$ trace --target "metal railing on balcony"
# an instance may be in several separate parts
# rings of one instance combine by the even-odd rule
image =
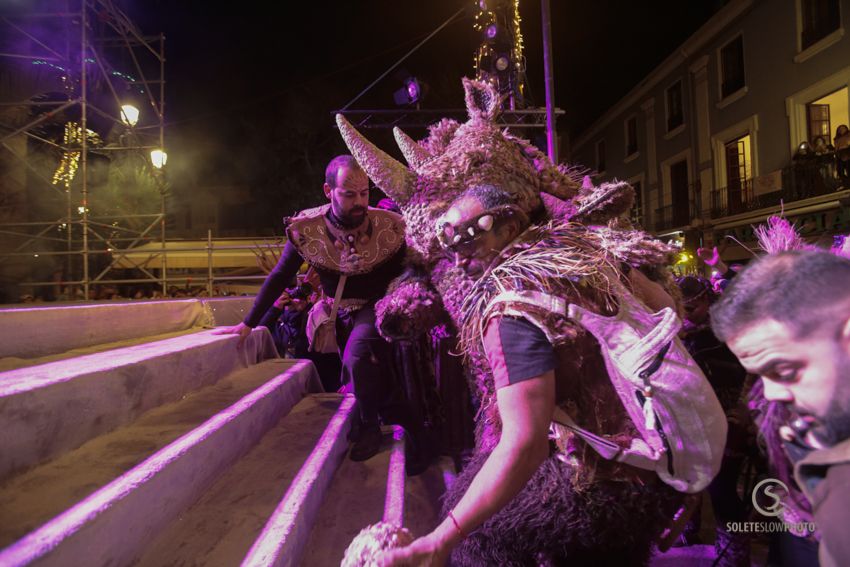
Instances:
[[[719,188],[711,192],[709,214],[710,218],[718,218],[747,212],[831,193],[850,188],[836,176],[834,162],[831,154],[808,159],[786,167],[781,170],[781,186],[778,190],[756,193],[754,180],[750,179],[743,180],[734,186]]]
[[[710,197],[710,214],[712,218],[716,218],[740,213],[749,210],[752,205],[756,203],[754,195],[752,179],[743,179],[734,185],[713,190]]]
[[[690,224],[694,208],[693,201],[684,206],[679,206],[669,205],[655,209],[654,227],[656,232],[662,231],[684,226]]]

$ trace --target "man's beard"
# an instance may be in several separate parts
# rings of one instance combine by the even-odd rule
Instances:
[[[365,216],[367,209],[363,207],[355,207],[345,213],[341,213],[339,208],[335,207],[333,211],[334,215],[341,224],[349,228],[354,228],[362,222]]]
[[[850,371],[850,357],[840,351],[833,360],[837,383],[826,412],[823,416],[804,416],[805,419],[813,422],[807,431],[817,440],[818,444],[828,447],[834,445],[850,438],[850,377],[844,374]],[[790,409],[793,416],[800,416],[792,405]]]
[[[355,207],[350,210],[346,216],[349,219],[360,219],[366,212],[366,208],[362,207]]]
[[[827,413],[822,421],[823,425],[815,431],[816,435],[822,441],[824,445],[831,446],[850,438],[850,384],[842,384],[838,385],[838,390],[832,399],[828,408]]]

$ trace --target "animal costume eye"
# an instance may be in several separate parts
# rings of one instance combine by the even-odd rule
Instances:
[[[474,242],[485,233],[492,230],[497,219],[503,219],[517,215],[517,208],[513,205],[503,205],[484,212],[477,216],[461,222],[455,225],[447,221],[438,220],[437,238],[443,248],[453,248],[460,244]]]

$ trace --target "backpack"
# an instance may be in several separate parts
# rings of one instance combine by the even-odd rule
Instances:
[[[579,427],[565,410],[557,406],[553,418],[553,429],[565,428],[579,436],[604,458],[654,471],[666,483],[681,493],[695,493],[706,487],[718,472],[726,443],[727,425],[726,417],[710,384],[677,336],[683,323],[669,306],[654,314],[623,285],[613,284],[612,291],[620,306],[615,316],[603,316],[549,294],[525,291],[500,293],[487,308],[491,308],[497,303],[525,303],[566,315],[593,335],[598,340],[611,382],[639,434],[625,449],[611,441]]]
[[[332,313],[332,307],[329,301],[321,300],[315,303],[309,312],[306,327],[306,331],[308,339],[308,349],[310,352],[323,353],[336,353],[339,351],[336,339],[335,324],[334,318],[331,317]]]

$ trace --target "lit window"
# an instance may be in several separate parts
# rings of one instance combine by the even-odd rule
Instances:
[[[837,127],[842,124],[850,124],[848,117],[848,88],[845,87],[806,104],[807,132],[807,140],[813,145],[818,137],[822,137],[827,144],[831,144]]]
[[[729,214],[741,212],[744,204],[752,200],[752,171],[751,136],[747,134],[725,143],[725,161],[727,184],[727,205]]]

